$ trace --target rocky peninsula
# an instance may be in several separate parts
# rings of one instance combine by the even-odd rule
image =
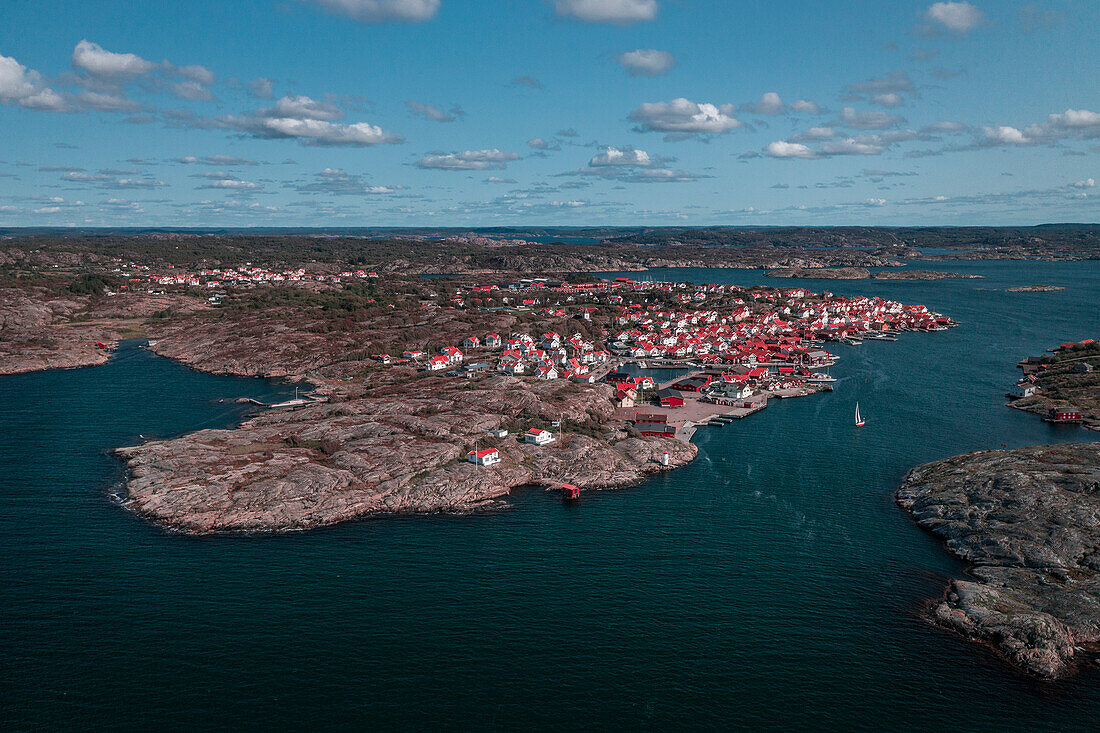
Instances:
[[[944,598],[930,611],[936,622],[989,646],[1030,673],[1049,680],[1069,674],[1078,662],[1100,651],[1100,442],[1025,447],[1020,449],[983,451],[938,461],[911,470],[896,495],[897,501],[925,528],[944,539],[949,550],[973,565],[970,580],[952,580]]]
[[[622,487],[639,481],[648,474],[681,466],[695,459],[696,446],[670,438],[639,438],[624,421],[615,421],[610,386],[524,380],[492,374],[473,383],[402,370],[370,388],[328,390],[331,401],[297,410],[267,412],[232,430],[206,430],[171,440],[151,442],[118,451],[130,470],[125,502],[138,514],[187,533],[304,529],[378,513],[462,512],[486,507],[518,486],[573,484],[583,489]],[[549,426],[560,419],[564,437],[543,447],[520,442],[528,426]],[[468,450],[497,448],[502,463],[489,469],[465,461]],[[504,428],[511,432],[507,438],[490,437],[487,431]],[[660,459],[668,452],[668,466]]]
[[[774,278],[855,280],[866,279],[899,280],[915,280],[928,281],[944,279],[979,279],[982,275],[944,272],[923,269],[915,270],[886,270],[873,272],[865,267],[796,267],[794,268],[784,268],[767,271],[766,275]]]

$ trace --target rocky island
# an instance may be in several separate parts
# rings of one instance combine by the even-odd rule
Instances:
[[[204,372],[285,379],[304,386],[305,396],[273,406],[230,430],[209,430],[120,449],[128,476],[120,499],[133,511],[160,524],[186,533],[288,531],[384,513],[463,512],[492,505],[518,486],[569,487],[569,491],[622,487],[690,462],[698,452],[689,439],[699,425],[748,416],[767,407],[768,398],[809,396],[827,389],[831,378],[815,373],[836,361],[821,345],[905,331],[942,331],[954,322],[924,307],[873,297],[848,297],[808,291],[572,275],[569,282],[523,270],[428,278],[415,274],[434,252],[460,253],[478,243],[419,242],[395,257],[394,242],[319,240],[306,261],[288,259],[304,238],[210,237],[158,234],[101,241],[95,249],[63,239],[34,249],[8,250],[0,294],[0,345],[9,372],[103,363],[118,339],[144,335],[150,350]],[[664,385],[625,366],[646,361],[682,372]],[[487,251],[516,250],[516,264],[544,261],[538,251],[506,242]]]
[[[1028,286],[1024,286],[1008,288],[1006,292],[1021,292],[1025,293],[1038,292],[1053,292],[1066,290],[1063,286],[1043,285],[1030,285]]]
[[[1011,387],[1008,394],[1010,407],[1039,415],[1048,422],[1068,426],[1080,425],[1090,430],[1100,430],[1100,345],[1093,338],[1077,342],[1063,343],[1045,355],[1028,357],[1016,365],[1023,371],[1023,377]]]
[[[935,271],[926,269],[910,270],[903,269],[878,271],[874,272],[865,267],[800,267],[771,270],[765,273],[768,277],[780,278],[791,278],[851,280],[868,279],[897,280],[917,280],[928,281],[944,279],[979,279],[982,275]]]
[[[1078,662],[1100,652],[1100,442],[1026,447],[1021,449],[983,451],[938,461],[911,470],[897,493],[897,501],[926,529],[943,538],[949,550],[972,565],[972,579],[952,581],[944,598],[931,609],[936,622],[987,645],[1032,674],[1050,679],[1068,675]]]

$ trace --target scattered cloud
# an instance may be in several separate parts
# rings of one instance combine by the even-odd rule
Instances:
[[[799,99],[789,105],[793,111],[803,113],[816,115],[821,114],[824,112],[817,103],[809,100]]]
[[[1100,113],[1084,110],[1067,109],[1064,113],[1049,114],[1046,121],[1028,126],[1022,129],[1005,125],[989,126],[981,128],[981,135],[976,141],[974,147],[1011,146],[1042,144],[1054,144],[1067,139],[1093,139],[1100,138]]]
[[[895,126],[904,120],[903,118],[880,111],[865,111],[857,112],[853,107],[844,107],[838,116],[839,124],[858,129],[886,129]]]
[[[200,164],[212,166],[254,166],[259,164],[257,162],[241,157],[224,155],[200,156],[185,156],[175,161],[184,164]]]
[[[249,95],[258,99],[271,99],[274,95],[274,81],[269,78],[262,77],[248,82],[247,86]]]
[[[846,92],[852,95],[896,93],[911,93],[916,91],[916,85],[905,71],[896,71],[882,77],[871,78],[861,82],[849,84],[845,88]]]
[[[646,151],[627,146],[620,148],[608,146],[602,152],[591,158],[589,162],[589,167],[616,166],[652,166],[654,162]]]
[[[429,20],[434,17],[440,6],[440,0],[306,0],[327,10],[332,13],[350,18],[356,21],[364,23],[404,22],[420,22]]]
[[[260,138],[273,139],[294,139],[305,145],[341,147],[363,147],[381,144],[395,144],[404,141],[402,136],[365,122],[345,124],[331,121],[343,117],[343,111],[329,103],[316,101],[309,97],[293,95],[280,98],[273,107],[258,110],[241,117],[229,116],[216,119],[216,124]],[[201,124],[207,121],[187,121],[191,124]]]
[[[924,16],[934,27],[956,34],[965,34],[985,23],[985,16],[983,12],[968,2],[936,2],[927,9]]]
[[[434,153],[416,161],[416,167],[424,169],[462,171],[500,169],[504,169],[508,163],[519,158],[517,154],[500,150],[496,148],[476,151],[466,151],[455,153]]]
[[[524,86],[535,89],[540,89],[544,88],[541,82],[530,76],[522,75],[513,78],[510,83],[514,86]]]
[[[658,11],[658,4],[656,0],[554,0],[554,7],[559,16],[570,17],[580,21],[594,23],[607,23],[621,25],[654,20]]]
[[[750,104],[745,106],[746,111],[756,114],[774,116],[786,113],[787,107],[777,92],[765,92],[756,103]]]
[[[652,131],[670,133],[670,139],[681,139],[685,136],[723,134],[744,125],[734,115],[734,108],[732,104],[717,105],[709,103],[696,103],[684,98],[678,98],[668,102],[644,103],[631,113],[630,120],[637,123],[636,130],[642,132]]]
[[[422,117],[431,121],[440,122],[452,122],[459,118],[463,113],[461,109],[456,107],[449,111],[446,111],[430,103],[422,103],[414,101],[406,101],[405,104],[412,114]]]
[[[675,57],[669,52],[652,49],[639,49],[622,53],[616,56],[616,61],[633,76],[658,76],[665,73],[675,65]]]
[[[833,127],[813,127],[795,135],[790,138],[790,142],[811,142],[834,138],[837,134]]]
[[[342,169],[334,168],[327,168],[315,174],[313,182],[300,184],[295,187],[298,192],[307,194],[346,195],[362,196],[394,193],[399,188],[390,186],[371,186],[365,183],[361,176],[348,173]]]
[[[891,108],[901,106],[904,104],[904,98],[900,95],[896,93],[885,93],[874,95],[871,99],[872,103],[885,107]]]
[[[30,109],[59,112],[75,111],[73,107],[59,94],[47,86],[40,74],[24,66],[13,58],[0,55],[0,103],[15,104]]]
[[[79,42],[74,49],[72,56],[72,64],[75,69],[97,76],[117,77],[149,74],[157,69],[157,65],[134,54],[128,53],[116,53],[105,50],[97,44],[84,39]]]
[[[1084,188],[1092,188],[1096,187],[1096,180],[1090,177],[1086,179],[1074,182],[1072,185],[1075,188],[1083,189]]]
[[[764,150],[764,154],[770,157],[777,158],[789,158],[810,159],[819,157],[811,148],[804,144],[784,141],[776,141],[767,145]]]
[[[548,141],[541,137],[536,137],[528,140],[527,145],[534,150],[543,151],[556,151],[561,149],[559,144],[556,142]]]

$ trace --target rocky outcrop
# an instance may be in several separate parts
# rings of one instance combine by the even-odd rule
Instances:
[[[1008,288],[1006,292],[1053,292],[1066,290],[1063,286],[1041,285],[1030,285],[1026,286]]]
[[[909,511],[923,527],[944,538],[949,550],[974,565],[972,580],[953,580],[945,598],[931,610],[936,621],[973,639],[984,642],[1026,670],[1045,679],[1066,675],[1081,656],[1100,650],[1100,442],[1028,447],[1014,450],[982,451],[931,463],[912,470],[897,493],[897,502]]]
[[[105,297],[82,295],[54,295],[41,288],[10,288],[0,291],[0,375],[22,373],[49,369],[91,366],[105,363],[118,340],[137,335],[144,318],[159,311],[192,312],[206,308],[200,299],[179,295],[152,295],[144,293],[128,293]],[[98,348],[97,343],[107,347]]]
[[[799,267],[778,269],[766,272],[766,276],[778,278],[802,278],[847,280],[858,279],[907,280],[918,280],[927,281],[945,279],[980,279],[982,275],[956,273],[927,270],[887,270],[872,272],[865,267],[813,268]]]
[[[615,421],[607,385],[581,385],[565,382],[533,382],[493,374],[472,382],[410,374],[407,383],[378,386],[363,396],[329,390],[333,401],[290,412],[274,411],[258,416],[234,430],[210,430],[118,450],[130,469],[125,502],[138,513],[164,525],[190,533],[304,529],[380,513],[463,512],[488,505],[520,485],[572,483],[584,489],[619,487],[635,483],[650,473],[685,465],[696,456],[696,446],[671,439],[631,437],[625,424]],[[544,447],[517,441],[528,427],[547,427],[560,417],[564,419],[564,438]],[[465,455],[474,448],[497,447],[502,461],[484,468],[467,462]],[[490,438],[484,431],[504,427],[513,433],[507,439]],[[668,468],[659,461],[666,450],[671,455]]]

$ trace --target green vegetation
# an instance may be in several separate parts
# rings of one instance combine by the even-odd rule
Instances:
[[[118,281],[112,278],[99,274],[82,274],[64,287],[65,293],[80,295],[102,295],[108,288],[118,288]]]

